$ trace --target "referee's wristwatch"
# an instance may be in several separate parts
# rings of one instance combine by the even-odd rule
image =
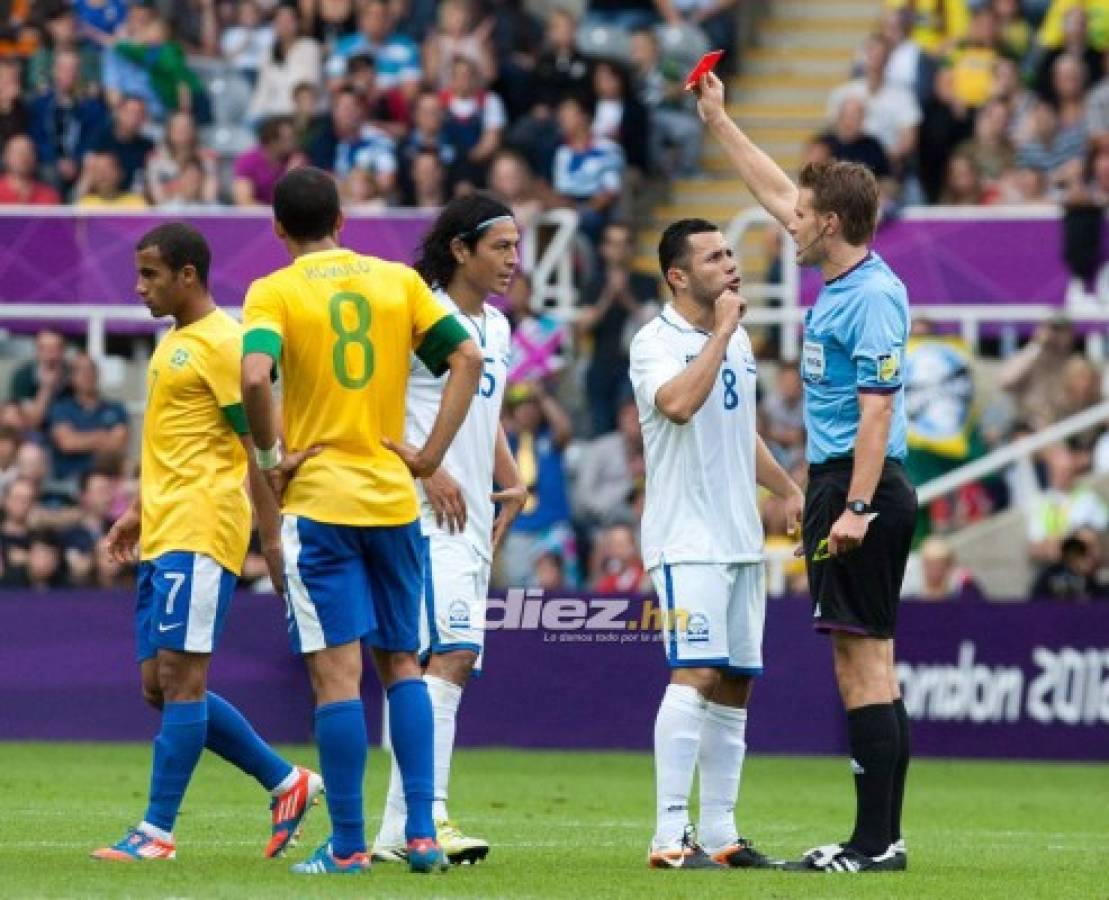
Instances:
[[[862,516],[866,515],[873,511],[871,506],[867,501],[860,499],[854,499],[847,502],[846,507],[849,511],[857,515]]]

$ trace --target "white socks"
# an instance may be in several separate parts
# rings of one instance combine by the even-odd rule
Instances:
[[[456,718],[463,691],[462,687],[433,675],[424,674],[431,701],[434,725],[434,798],[432,812],[433,819],[437,822],[448,818],[446,804],[452,755],[456,729]],[[378,847],[403,846],[405,842],[406,806],[401,775],[394,754],[391,753],[391,773],[386,805],[381,826],[373,845]]]
[[[739,840],[734,811],[739,789],[746,747],[745,736],[748,710],[709,702],[706,708],[698,757],[700,785],[700,820],[698,826],[698,840],[709,853],[721,849]]]
[[[666,690],[656,718],[654,738],[656,778],[657,814],[656,832],[652,844],[657,850],[678,844],[689,821],[688,807],[693,775],[696,765],[706,711],[706,701],[693,686],[670,684]]]

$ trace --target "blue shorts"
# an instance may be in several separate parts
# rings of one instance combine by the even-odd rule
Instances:
[[[360,640],[374,648],[393,651],[416,651],[419,646],[419,622],[421,586],[421,536],[418,521],[398,526],[356,526],[321,523],[302,516],[283,516],[282,539],[287,585],[286,615],[293,651],[303,654]]]
[[[188,551],[171,551],[151,560],[141,562],[138,568],[137,599],[135,618],[137,658],[140,663],[156,656],[159,648],[192,653],[212,653],[222,630],[238,577],[205,554]]]

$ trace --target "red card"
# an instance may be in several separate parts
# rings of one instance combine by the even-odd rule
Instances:
[[[688,76],[686,82],[686,90],[690,90],[694,88],[702,77],[712,71],[724,54],[723,49],[706,52]]]

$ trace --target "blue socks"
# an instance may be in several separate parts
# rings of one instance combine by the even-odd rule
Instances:
[[[317,708],[315,714],[315,733],[332,825],[332,852],[337,857],[343,858],[366,850],[363,813],[363,784],[368,748],[368,741],[363,705],[360,699],[352,699],[328,704]]]
[[[432,817],[432,803],[434,796],[434,767],[433,716],[431,702],[426,683],[421,679],[408,679],[396,682],[388,689],[389,717],[392,746],[402,778],[407,808],[406,839],[434,838],[436,833]]]
[[[255,778],[268,791],[273,791],[293,770],[293,766],[280,757],[270,746],[263,741],[244,717],[232,704],[213,692],[207,692],[207,710],[208,720],[206,748]]]
[[[154,742],[153,766],[148,807],[144,818],[145,822],[166,832],[171,832],[185,792],[205,744],[208,710],[207,700],[191,702],[165,703],[162,715],[162,727]]]

